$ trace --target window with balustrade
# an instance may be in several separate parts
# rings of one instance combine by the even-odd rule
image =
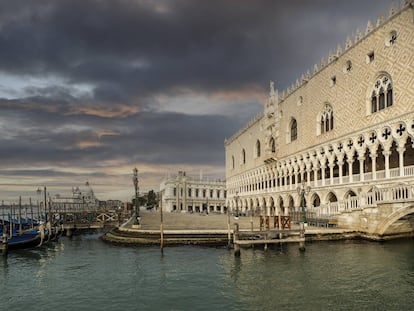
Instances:
[[[317,126],[319,127],[319,129],[318,134],[322,134],[333,130],[334,128],[334,113],[331,105],[327,103],[326,103],[322,112],[321,111],[320,119]]]
[[[390,76],[386,74],[382,74],[376,81],[373,87],[371,95],[371,113],[375,113],[393,105],[393,89],[392,82]]]

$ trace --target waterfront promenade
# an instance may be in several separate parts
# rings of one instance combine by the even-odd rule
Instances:
[[[233,216],[229,216],[224,214],[172,213],[163,213],[163,222],[164,244],[225,244],[233,238],[233,232],[236,224],[238,224],[240,232],[255,232],[259,233],[265,231],[270,232],[275,230],[271,224],[270,230],[264,229],[260,230],[260,217],[241,216],[237,219]],[[125,244],[160,244],[160,222],[161,218],[159,212],[150,212],[146,211],[140,213],[141,219],[141,224],[140,228],[134,228],[132,219],[125,223],[119,228],[113,230],[104,235],[103,239],[110,242]],[[306,240],[335,240],[351,238],[355,238],[355,233],[345,229],[335,228],[315,227],[307,226],[305,229]],[[299,225],[292,222],[291,231],[299,231]]]

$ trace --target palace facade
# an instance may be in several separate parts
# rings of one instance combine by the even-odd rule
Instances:
[[[161,202],[163,211],[172,212],[209,213],[225,213],[227,210],[225,206],[226,198],[226,183],[220,180],[214,181],[210,181],[206,179],[187,176],[185,172],[181,171],[176,175],[168,176],[161,182],[160,186]]]
[[[392,7],[386,20],[380,18],[374,23],[368,22],[365,32],[357,31],[353,39],[349,38],[324,60],[303,75],[289,89],[279,92],[270,82],[270,93],[263,112],[232,137],[225,141],[226,165],[227,206],[234,211],[237,207],[244,211],[266,215],[287,215],[301,208],[303,192],[307,211],[316,217],[335,217],[341,225],[357,229],[366,228],[369,232],[367,221],[376,222],[366,215],[378,214],[379,206],[393,206],[397,201],[401,204],[412,203],[414,192],[414,13],[412,1],[402,1],[398,8]],[[393,221],[410,218],[406,214]],[[377,228],[382,220],[376,220]]]

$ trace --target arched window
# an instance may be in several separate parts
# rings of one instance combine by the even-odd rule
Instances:
[[[236,168],[235,167],[235,163],[234,156],[232,156],[232,169]]]
[[[379,110],[381,110],[385,108],[385,100],[384,89],[381,87],[379,91]]]
[[[371,114],[384,109],[393,105],[393,88],[391,79],[387,74],[382,74],[376,81],[373,87],[371,98]]]
[[[333,130],[334,124],[334,115],[332,110],[331,115],[330,130]]]
[[[325,129],[325,120],[324,115],[322,115],[321,120],[321,133],[324,133]]]
[[[261,141],[257,140],[256,145],[256,156],[259,157],[261,156],[261,147],[260,142]]]
[[[320,128],[321,128],[320,134],[333,130],[334,126],[334,119],[332,106],[328,103],[326,103],[324,107],[324,109],[321,114]]]
[[[392,87],[390,83],[387,88],[387,107],[392,106],[393,102],[393,98]]]
[[[373,91],[371,99],[371,110],[373,113],[377,111],[377,97],[375,91]]]
[[[272,136],[269,143],[270,149],[271,147],[271,152],[273,153],[277,152],[276,151],[275,141],[273,137]]]
[[[293,141],[297,139],[297,123],[296,119],[293,118],[291,122],[290,131],[291,137],[291,141]]]
[[[244,148],[242,151],[242,164],[245,164],[246,162],[246,153]]]

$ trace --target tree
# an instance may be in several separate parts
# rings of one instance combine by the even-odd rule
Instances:
[[[147,202],[146,196],[138,196],[138,206],[144,206],[148,203]],[[135,205],[135,198],[136,197],[132,198],[132,203],[134,207]]]
[[[147,198],[147,208],[150,209],[154,208],[157,204],[157,197],[154,191],[152,190],[151,189],[148,193]]]

